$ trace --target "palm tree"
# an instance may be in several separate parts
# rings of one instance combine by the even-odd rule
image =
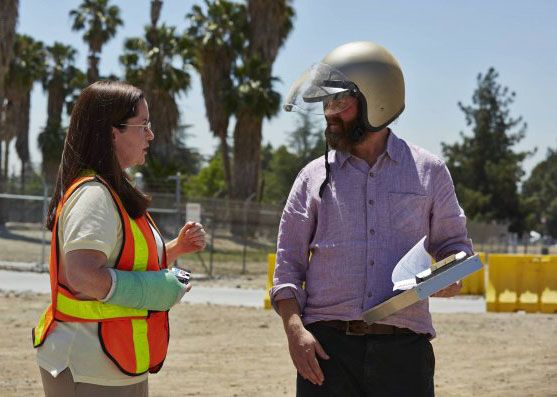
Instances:
[[[0,2],[0,192],[4,192],[4,181],[2,167],[2,144],[4,136],[3,126],[5,116],[4,112],[5,106],[5,77],[8,72],[11,61],[13,57],[13,44],[15,37],[15,31],[18,15],[19,0],[4,0]],[[0,199],[0,232],[4,229],[5,218],[4,215],[4,201]]]
[[[19,0],[3,0],[0,4],[0,83],[0,104],[4,94],[4,81],[5,77],[8,72],[10,63],[13,56],[13,44],[15,37],[15,31],[18,15]]]
[[[75,57],[77,52],[73,47],[56,42],[51,46],[47,46],[47,70],[42,82],[43,88],[48,93],[47,112],[48,116],[46,126],[39,135],[38,140],[43,157],[42,168],[43,174],[48,185],[52,185],[55,181],[57,171],[61,157],[66,132],[62,126],[62,118],[64,106],[69,110],[74,95],[86,85],[86,79],[85,74],[74,66]]]
[[[226,0],[205,0],[206,13],[200,6],[195,5],[186,17],[189,22],[189,27],[186,33],[194,44],[194,56],[193,65],[200,74],[207,117],[210,128],[214,135],[220,139],[220,148],[224,174],[226,191],[230,193],[232,180],[231,175],[230,152],[228,141],[228,133],[229,119],[232,114],[231,97],[233,89],[232,70],[246,40],[244,32],[246,27],[246,7],[241,4]]]
[[[257,194],[259,182],[261,141],[262,136],[261,129],[263,119],[271,117],[278,111],[280,99],[277,93],[272,90],[272,66],[280,49],[291,30],[294,11],[290,4],[292,0],[277,0],[270,2],[266,0],[248,0],[247,6],[249,22],[248,29],[249,44],[243,60],[243,66],[239,69],[240,75],[239,99],[235,113],[237,121],[234,132],[234,159],[233,184],[232,198],[245,200]]]
[[[21,174],[22,181],[24,181],[25,168],[29,158],[28,136],[30,105],[30,95],[35,81],[41,80],[45,72],[45,51],[42,42],[36,41],[29,36],[17,34],[14,44],[14,54],[6,80],[6,97],[8,101],[6,109],[4,143],[4,178],[6,178],[9,158],[9,143],[16,137],[16,150],[22,163]]]
[[[4,141],[3,126],[3,122],[4,116],[3,112],[5,105],[5,78],[9,70],[10,64],[13,57],[13,48],[15,37],[15,31],[18,15],[19,0],[3,0],[0,4],[0,185],[2,185],[2,142]]]
[[[269,73],[270,65],[261,62],[258,58],[254,57],[244,61],[242,65],[236,68],[237,90],[237,107],[235,111],[236,123],[234,130],[234,165],[232,198],[240,200],[253,199],[258,200],[261,159],[262,122],[264,117],[270,118],[278,111],[280,104],[280,94],[273,90],[273,83],[276,79]]]
[[[145,93],[149,104],[150,118],[155,130],[156,142],[150,155],[150,167],[158,172],[170,171],[177,163],[184,163],[189,159],[179,159],[178,153],[188,156],[181,140],[180,112],[177,103],[178,96],[187,92],[191,84],[191,77],[187,70],[191,57],[191,43],[186,37],[177,33],[174,26],[158,25],[162,1],[154,0],[151,4],[151,24],[145,27],[145,37],[128,38],[124,44],[124,53],[120,58],[120,62],[125,66],[125,80],[141,88]]]
[[[69,14],[73,19],[72,30],[77,31],[85,30],[83,36],[83,40],[89,45],[87,78],[89,83],[96,82],[99,78],[99,74],[98,65],[102,48],[109,40],[115,36],[118,26],[124,25],[120,15],[120,10],[118,6],[114,5],[109,5],[109,0],[84,0],[77,9],[71,10]]]

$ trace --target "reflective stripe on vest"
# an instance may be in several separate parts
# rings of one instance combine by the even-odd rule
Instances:
[[[134,347],[136,359],[136,372],[141,373],[147,371],[149,367],[149,346],[147,336],[147,329],[148,329],[146,320],[132,320],[132,331]]]
[[[37,327],[33,329],[33,345],[36,347],[42,343],[41,337],[46,334],[47,329],[47,325],[51,324],[52,320],[52,315],[51,304],[45,310],[41,316],[38,323]]]
[[[68,289],[58,283],[58,243],[57,239],[58,221],[63,205],[74,191],[84,183],[95,180],[105,185],[111,194],[117,207],[122,224],[123,240],[120,254],[115,269],[126,271],[156,271],[166,268],[166,254],[164,249],[161,265],[159,263],[157,249],[152,227],[158,231],[148,214],[133,220],[127,213],[119,198],[107,183],[99,177],[86,177],[75,180],[58,205],[52,236],[50,266],[51,290],[52,303],[42,315],[36,328],[33,329],[33,345],[38,348],[56,325],[56,321],[99,322],[99,338],[104,352],[118,367],[123,372],[129,375],[140,375],[147,371],[156,372],[162,367],[168,345],[168,312],[150,312],[144,309],[133,309],[97,301],[77,299]]]
[[[95,301],[91,301],[79,300],[69,297],[64,293],[59,290],[57,296],[57,311],[63,314],[77,319],[93,321],[98,321],[118,318],[135,317],[147,317],[148,313],[147,310],[128,308],[112,304]]]
[[[147,267],[149,252],[148,246],[144,236],[137,224],[134,220],[130,218],[130,225],[133,236],[134,242],[134,248],[135,250],[133,266],[133,271],[145,271]]]

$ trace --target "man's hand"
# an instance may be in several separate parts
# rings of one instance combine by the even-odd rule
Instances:
[[[305,379],[317,385],[322,385],[324,380],[324,376],[317,360],[317,356],[326,360],[329,358],[318,341],[304,326],[301,320],[299,308],[296,299],[290,298],[277,301],[278,310],[282,318],[288,341],[290,354],[294,365],[301,376]]]
[[[459,294],[462,286],[462,282],[460,281],[455,282],[457,283],[452,284],[445,288],[439,291],[432,295],[432,297],[443,297],[447,298],[449,297],[453,297]]]
[[[302,326],[300,327],[292,327],[287,331],[287,335],[290,355],[297,370],[303,378],[308,380],[314,384],[322,385],[324,380],[324,376],[317,359],[318,356],[323,359],[329,359],[329,357],[325,352],[322,347],[313,335]]]

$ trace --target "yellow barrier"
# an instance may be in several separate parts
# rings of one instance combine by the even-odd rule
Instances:
[[[541,270],[540,272],[541,278],[544,282],[541,289],[540,306],[541,313],[557,313],[557,255],[551,255],[549,261],[543,262],[540,263]]]
[[[462,287],[460,293],[462,295],[484,295],[485,291],[485,273],[486,257],[486,253],[479,253],[480,259],[484,265],[482,269],[471,274],[462,280]]]
[[[520,310],[531,313],[540,311],[550,313],[557,312],[557,256],[537,255],[490,254],[488,260],[489,265],[488,278],[488,284],[486,294],[487,311],[504,312],[512,312]]]
[[[264,297],[264,308],[266,309],[270,309],[272,308],[270,300],[269,291],[273,284],[273,276],[276,259],[276,254],[268,254],[268,276],[266,286],[266,291]]]

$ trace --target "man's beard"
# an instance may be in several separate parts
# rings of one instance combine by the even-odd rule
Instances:
[[[367,135],[364,128],[360,124],[357,118],[348,122],[343,121],[341,118],[332,116],[327,119],[327,126],[325,130],[325,134],[327,142],[331,148],[337,150],[350,153],[349,152],[357,145],[363,141]],[[336,131],[331,131],[330,125],[335,123]]]

